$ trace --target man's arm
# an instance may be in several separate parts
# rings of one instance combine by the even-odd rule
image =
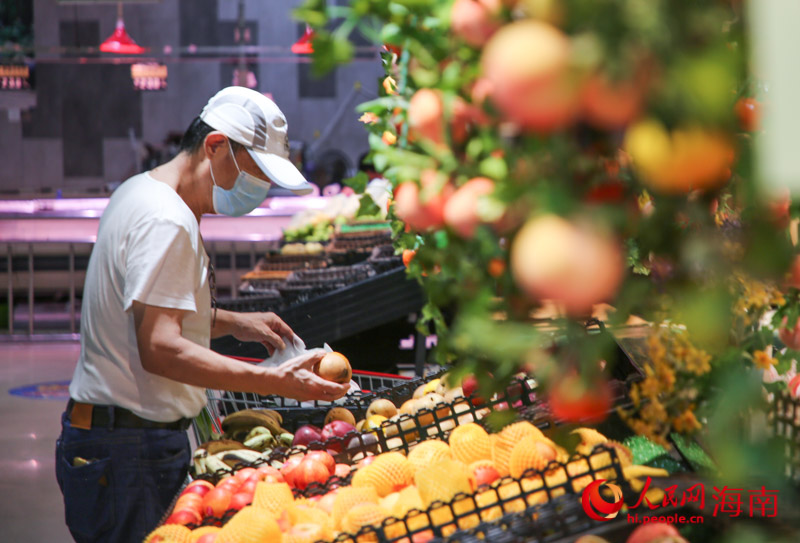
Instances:
[[[143,368],[148,372],[186,384],[202,387],[241,392],[251,392],[263,395],[275,394],[304,401],[314,399],[331,400],[341,397],[347,392],[348,386],[327,381],[314,374],[313,368],[325,353],[315,353],[306,357],[297,357],[277,367],[262,367],[235,360],[221,355],[188,340],[181,335],[181,325],[185,312],[181,310],[152,306],[134,302],[133,309],[138,348]]]
[[[255,341],[263,343],[268,350],[270,355],[276,350],[282,350],[286,347],[283,338],[291,338],[294,334],[291,328],[274,313],[239,313],[219,309],[211,331],[211,337],[214,338],[231,335],[242,341]]]

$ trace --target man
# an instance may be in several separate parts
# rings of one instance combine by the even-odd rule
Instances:
[[[185,479],[191,455],[186,429],[205,404],[205,388],[279,395],[303,400],[318,399],[332,400],[343,396],[349,387],[320,379],[312,370],[321,354],[294,358],[275,368],[256,366],[222,356],[209,349],[210,338],[230,334],[243,341],[262,341],[270,352],[282,348],[294,332],[273,313],[242,314],[213,309],[209,281],[210,264],[200,236],[199,223],[204,212],[238,216],[250,212],[263,201],[272,182],[303,195],[311,187],[288,159],[287,121],[276,105],[257,91],[230,86],[213,97],[185,133],[179,154],[166,164],[127,180],[115,191],[102,218],[86,276],[81,319],[81,353],[70,388],[71,399],[62,418],[62,433],[56,446],[56,475],[64,497],[67,524],[76,542],[139,542],[156,526]]]

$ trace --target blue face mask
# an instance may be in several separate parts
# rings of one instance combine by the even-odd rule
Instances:
[[[269,183],[241,170],[236,161],[230,142],[228,140],[229,150],[239,173],[232,188],[228,190],[222,188],[216,184],[212,167],[211,175],[214,185],[212,191],[213,208],[216,213],[234,217],[242,216],[252,211],[262,203],[266,197],[270,187]]]

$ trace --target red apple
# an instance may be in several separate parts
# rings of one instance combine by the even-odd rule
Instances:
[[[356,465],[357,468],[360,469],[372,463],[373,463],[377,456],[373,455],[369,455],[371,456],[367,456],[358,462]]]
[[[322,441],[322,430],[316,426],[310,425],[304,425],[297,429],[292,442],[292,446],[308,446],[309,443],[316,441]]]
[[[281,472],[277,469],[271,466],[264,465],[257,468],[257,472],[260,480],[265,482],[272,483],[284,482],[284,478]]]
[[[194,510],[185,509],[175,511],[165,520],[165,524],[178,524],[182,525],[193,524],[198,524],[202,521],[202,517],[200,513]]]
[[[254,498],[254,494],[249,492],[238,492],[232,496],[228,507],[229,509],[240,510],[245,507],[251,504]]]
[[[312,451],[308,451],[306,455],[304,460],[311,459],[316,460],[320,462],[325,465],[328,470],[330,474],[334,474],[336,463],[332,455],[327,452],[318,450],[314,450]]]
[[[327,441],[335,437],[342,437],[352,432],[357,432],[356,428],[351,424],[340,420],[336,420],[325,425],[322,431],[322,440]],[[341,442],[336,443],[328,443],[327,447],[337,453],[341,452],[344,444]]]
[[[215,489],[206,494],[203,500],[202,509],[204,516],[212,516],[219,517],[228,509],[232,496],[234,493],[225,488],[215,488]]]
[[[293,472],[296,468],[302,461],[305,457],[297,455],[290,458],[285,462],[281,469],[281,473],[286,483],[293,487],[295,486],[293,476]]]
[[[484,485],[489,485],[500,478],[499,472],[493,466],[485,465],[476,467],[473,472],[473,479],[474,489]]]
[[[323,462],[316,459],[305,457],[297,467],[292,470],[291,476],[297,489],[304,490],[311,482],[324,483],[327,481],[331,474]]]
[[[257,473],[255,468],[250,467],[246,467],[239,470],[235,473],[233,477],[237,480],[243,483],[249,479],[253,474]]]
[[[197,494],[202,497],[209,491],[213,489],[214,485],[207,481],[203,480],[196,480],[189,484],[181,493],[181,495],[192,493]]]

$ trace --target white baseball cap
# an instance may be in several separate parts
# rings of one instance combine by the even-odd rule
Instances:
[[[299,195],[304,195],[313,192],[313,187],[289,159],[288,124],[284,115],[273,101],[257,91],[239,86],[232,86],[223,89],[211,98],[200,114],[200,119],[229,138],[243,145],[259,167],[274,183]]]

